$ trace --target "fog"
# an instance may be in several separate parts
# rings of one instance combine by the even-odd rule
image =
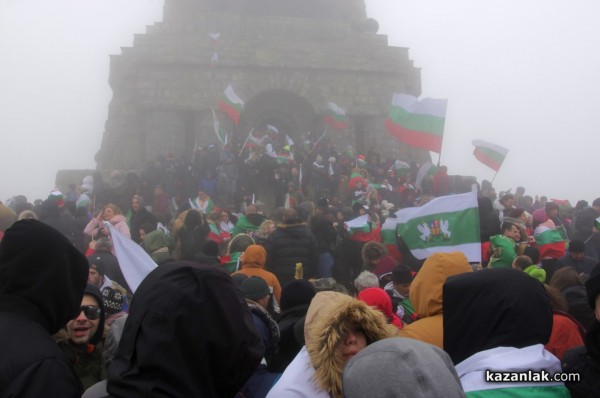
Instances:
[[[409,1],[367,0],[367,14],[380,22],[380,34],[388,35],[390,45],[410,48],[410,57],[422,72],[422,97],[448,98],[448,106],[441,163],[448,166],[450,174],[474,175],[480,179],[492,179],[495,173],[473,158],[472,139],[483,139],[508,148],[510,152],[495,180],[497,190],[526,186],[529,195],[546,195],[551,198],[591,201],[600,194],[595,182],[593,169],[600,142],[597,127],[600,123],[600,78],[600,30],[596,28],[600,15],[600,2],[589,0],[573,2],[550,0],[517,1],[433,0]],[[162,0],[79,0],[3,0],[0,4],[0,47],[2,54],[0,65],[0,182],[0,201],[20,193],[32,200],[46,197],[52,188],[57,170],[95,168],[94,154],[99,150],[112,92],[108,86],[109,54],[120,54],[120,47],[132,46],[134,33],[143,33],[146,26],[162,19]]]

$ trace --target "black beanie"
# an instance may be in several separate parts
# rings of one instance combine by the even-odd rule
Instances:
[[[316,294],[316,290],[313,284],[306,280],[300,279],[302,280],[294,280],[290,282],[282,289],[280,306],[282,311],[284,311],[295,306],[304,304],[308,305]]]
[[[595,266],[595,267],[590,274],[589,278],[586,282],[585,285],[587,293],[587,297],[590,306],[594,311],[596,298],[600,293],[600,263]]]
[[[240,288],[245,298],[251,300],[255,301],[269,295],[270,291],[269,287],[265,281],[261,278],[256,276],[252,276],[252,277],[245,279],[241,284]]]

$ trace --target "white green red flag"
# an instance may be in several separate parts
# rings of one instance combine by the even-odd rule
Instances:
[[[441,252],[447,253],[457,251],[463,252],[470,262],[481,262],[481,256],[479,214],[476,189],[468,193],[437,197],[420,207],[402,209],[396,212],[398,226],[397,232],[417,259],[424,259],[434,253]]]
[[[328,124],[333,128],[337,130],[343,130],[349,128],[347,121],[346,114],[346,110],[340,107],[336,104],[332,102],[328,102],[327,107],[327,113],[325,116],[324,121]]]
[[[547,220],[547,221],[537,226],[534,231],[534,237],[540,253],[540,258],[555,258],[557,259],[565,255],[566,249],[566,244],[565,237],[562,231],[556,228],[554,224],[551,220]]]
[[[211,42],[214,45],[218,44],[220,37],[220,32],[213,32],[215,33],[210,33],[208,34]]]
[[[345,226],[348,232],[348,238],[352,240],[357,241],[365,242],[374,240],[380,242],[381,240],[381,229],[379,225],[369,220],[369,215],[363,215],[345,223]]]
[[[481,140],[473,140],[472,143],[475,146],[474,155],[476,159],[497,172],[500,168],[502,164],[508,153],[508,149],[498,145]]]
[[[392,105],[389,116],[386,120],[386,128],[390,134],[405,144],[415,147],[424,149],[438,153],[442,152],[441,151],[447,104],[447,99],[438,99],[426,98],[420,101],[415,97],[410,95],[398,93],[394,93],[392,101]]]
[[[216,114],[214,110],[212,109],[211,108],[213,119],[213,125],[215,133],[218,139],[221,143],[223,145],[227,145],[228,141],[228,136],[226,132],[221,128],[220,123]]]
[[[238,95],[236,94],[231,85],[229,85],[226,89],[222,98],[219,102],[219,108],[227,114],[229,118],[233,120],[237,126],[239,122],[240,115],[244,105],[244,103]]]

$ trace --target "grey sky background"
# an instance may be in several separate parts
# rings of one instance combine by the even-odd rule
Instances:
[[[600,99],[600,2],[593,0],[489,0],[425,0],[415,1],[367,0],[367,13],[381,24],[379,33],[388,35],[390,45],[410,48],[410,57],[422,73],[422,97],[449,98],[441,162],[448,166],[450,174],[474,175],[480,179],[492,179],[495,173],[473,158],[472,139],[483,139],[508,148],[510,152],[495,181],[497,191],[524,185],[530,195],[546,195],[551,198],[591,201],[600,194],[594,167],[599,151]],[[162,19],[163,0],[0,0],[0,138],[0,200],[23,193],[31,200],[46,197],[52,188],[57,169],[95,168],[94,155],[99,148],[112,92],[108,84],[109,54],[120,54],[120,47],[132,46],[134,33],[143,33],[146,26]]]

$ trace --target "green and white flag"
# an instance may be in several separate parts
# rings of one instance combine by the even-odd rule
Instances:
[[[228,136],[226,132],[221,128],[219,120],[214,110],[215,109],[211,109],[213,118],[213,125],[215,133],[218,139],[221,143],[223,145],[227,145],[228,141]]]
[[[481,262],[481,252],[479,216],[476,190],[468,193],[438,197],[420,207],[402,209],[396,212],[398,225],[397,232],[403,239],[414,256],[419,259],[424,259],[434,253],[441,252],[447,253],[457,251],[463,252],[470,262]]]

